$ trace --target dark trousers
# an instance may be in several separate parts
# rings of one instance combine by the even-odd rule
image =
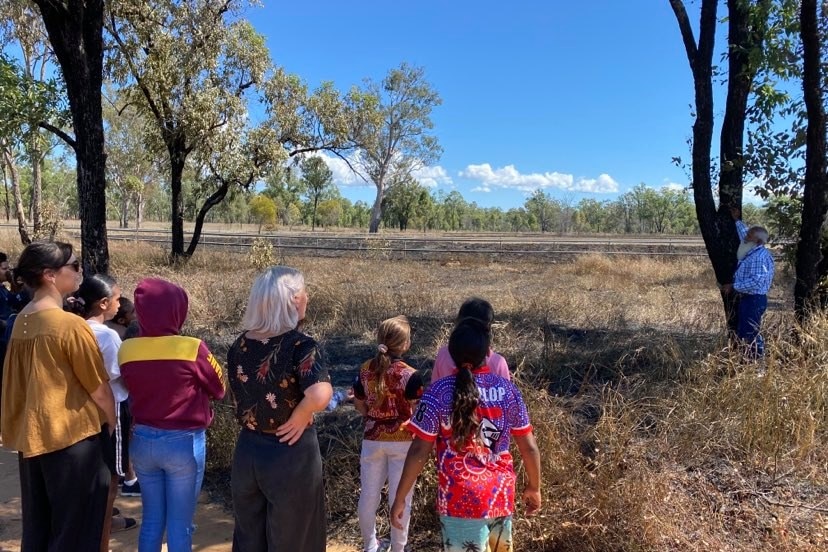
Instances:
[[[111,473],[104,462],[102,436],[96,435],[57,451],[29,458],[19,457],[23,527],[21,552],[96,552],[100,550]]]
[[[321,457],[315,429],[310,426],[293,446],[278,442],[279,438],[273,435],[242,430],[237,441],[232,468],[232,492],[235,521],[233,552],[326,552],[326,516]]]
[[[764,314],[767,308],[767,295],[741,294],[739,301],[738,328],[737,332],[740,339],[743,340],[748,347],[748,357],[755,358],[764,356],[765,348],[764,339],[760,333],[761,321]]]

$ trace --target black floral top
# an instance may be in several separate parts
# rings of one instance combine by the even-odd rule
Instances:
[[[252,339],[243,334],[235,341],[228,352],[227,368],[231,389],[235,400],[237,419],[242,427],[256,431],[273,431],[288,420],[294,409],[304,396],[304,390],[318,382],[330,382],[329,372],[322,366],[316,340],[296,330],[292,330],[284,334],[263,340]]]

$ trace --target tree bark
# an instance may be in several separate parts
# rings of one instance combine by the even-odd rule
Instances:
[[[29,233],[28,235],[26,216],[19,184],[19,175],[14,158],[10,151],[4,147],[3,150],[3,159],[4,165],[8,168],[11,180],[12,193],[15,200],[15,207],[18,223],[18,231],[23,245],[27,245],[32,242]]]
[[[168,146],[171,163],[171,256],[175,259],[179,259],[185,256],[184,245],[184,209],[182,184],[187,152],[183,145],[183,140],[178,139],[169,141]]]
[[[820,281],[819,270],[822,259],[821,242],[821,231],[828,206],[828,178],[826,174],[826,117],[821,85],[822,73],[820,56],[821,50],[821,41],[818,24],[818,8],[816,0],[802,0],[800,11],[800,31],[803,47],[803,89],[808,121],[806,139],[805,175],[803,191],[802,219],[796,257],[795,312],[800,323],[805,320],[814,306],[815,292]]]
[[[145,202],[144,192],[137,192],[135,197],[136,211],[136,221],[135,228],[140,229],[143,223],[144,216]]]
[[[79,213],[81,221],[81,242],[83,267],[88,274],[105,273],[109,271],[109,255],[106,225],[105,158],[101,95],[103,67],[103,39],[102,35],[104,8],[103,0],[73,0],[67,4],[46,0],[34,0],[39,8],[53,49],[60,65],[66,86],[75,135]]]
[[[32,184],[30,196],[30,211],[33,224],[33,235],[36,237],[42,237],[42,210],[41,206],[42,200],[42,168],[43,154],[39,142],[39,130],[34,129],[29,138],[28,150],[32,171]]]
[[[195,225],[189,246],[186,253],[188,257],[193,255],[199,242],[205,218],[211,209],[221,203],[225,198],[229,190],[230,182],[222,180],[219,189],[210,196],[205,201],[196,217]]]
[[[696,117],[693,127],[692,160],[692,183],[696,214],[709,258],[719,284],[732,284],[736,265],[738,238],[730,212],[731,207],[741,207],[743,183],[743,144],[748,95],[756,72],[749,64],[751,50],[762,45],[762,32],[750,26],[752,3],[741,0],[728,0],[728,72],[728,90],[720,143],[719,206],[715,203],[712,189],[711,156],[714,125],[713,94],[713,58],[717,16],[717,0],[702,0],[698,45],[694,37],[692,27],[682,0],[669,0],[679,25],[694,82]],[[725,314],[729,329],[735,332],[735,293],[723,293],[722,297]]]
[[[380,181],[377,185],[377,193],[375,201],[372,208],[369,226],[369,233],[378,233],[380,223],[382,214],[382,204],[384,193],[384,182]]]
[[[5,196],[5,213],[7,222],[10,222],[10,206],[9,189],[7,179],[5,162],[0,163],[0,168],[2,169],[3,181]]]

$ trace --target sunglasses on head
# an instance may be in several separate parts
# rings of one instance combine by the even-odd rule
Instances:
[[[63,267],[69,267],[76,272],[80,272],[81,266],[81,262],[77,259],[73,261],[65,264]]]

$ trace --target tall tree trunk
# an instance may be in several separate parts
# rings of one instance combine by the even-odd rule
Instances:
[[[763,30],[751,26],[751,10],[756,9],[752,2],[744,0],[728,0],[728,85],[725,115],[722,126],[720,146],[719,204],[715,203],[712,189],[711,156],[714,125],[713,92],[713,58],[717,17],[717,0],[702,0],[698,45],[682,0],[669,0],[679,25],[694,82],[696,119],[693,126],[692,161],[692,183],[696,214],[709,258],[719,285],[732,284],[736,265],[738,238],[730,212],[731,207],[741,207],[743,183],[743,142],[748,96],[756,71],[750,64],[751,51],[762,46]],[[735,332],[735,293],[722,291],[723,306],[729,329]],[[759,0],[758,4],[766,4],[768,0]]]
[[[135,200],[136,208],[136,221],[135,228],[139,230],[142,226],[144,218],[145,201],[144,192],[137,192]]]
[[[5,194],[5,210],[6,218],[7,222],[10,222],[10,207],[9,188],[7,180],[6,169],[5,162],[0,162],[0,169],[2,169],[3,181],[4,188]]]
[[[174,140],[168,146],[171,163],[171,255],[173,259],[179,259],[185,256],[184,245],[184,209],[182,185],[183,177],[183,173],[186,161],[186,151],[180,140]]]
[[[16,213],[18,222],[18,230],[21,240],[24,245],[31,243],[31,239],[28,233],[27,226],[26,216],[19,184],[19,172],[17,169],[14,157],[6,147],[2,148],[4,166],[8,168],[11,180],[11,186],[15,202]]]
[[[34,0],[40,10],[53,49],[60,65],[66,86],[75,135],[75,140],[69,144],[74,146],[76,157],[79,214],[81,221],[82,260],[85,271],[90,274],[109,272],[109,255],[106,226],[105,159],[101,96],[103,65],[103,39],[102,35],[104,8],[103,0],[72,1],[68,8],[64,3],[47,0]]]
[[[193,255],[199,242],[205,218],[211,209],[221,203],[228,194],[230,182],[222,180],[219,189],[206,199],[204,203],[200,209],[195,221],[195,225],[190,244],[186,253],[188,257]]]
[[[821,85],[822,79],[820,34],[818,24],[818,8],[816,0],[802,0],[800,11],[800,30],[803,47],[803,89],[808,121],[806,143],[805,176],[803,194],[802,219],[796,257],[795,311],[798,321],[804,321],[814,305],[815,291],[819,282],[818,268],[822,259],[820,246],[821,232],[828,206],[828,178],[826,174],[826,117]]]
[[[120,215],[120,228],[124,229],[128,228],[130,203],[130,195],[128,191],[124,190],[122,193]]]
[[[380,181],[377,185],[377,193],[375,201],[372,208],[369,226],[369,233],[378,233],[380,223],[382,214],[382,204],[384,193],[384,182]]]
[[[42,237],[43,224],[42,219],[42,167],[43,157],[42,148],[39,142],[40,141],[39,130],[34,129],[29,138],[28,150],[32,171],[32,184],[30,194],[30,214],[33,224],[33,235],[38,238]]]

